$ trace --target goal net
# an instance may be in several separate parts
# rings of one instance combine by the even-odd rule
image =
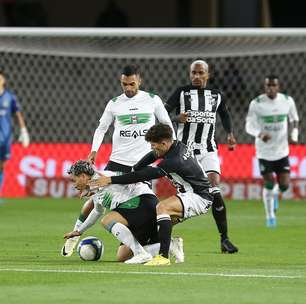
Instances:
[[[232,115],[236,137],[241,146],[240,154],[230,153],[230,165],[234,170],[228,173],[230,177],[239,178],[244,174],[249,177],[258,176],[258,170],[251,163],[254,159],[251,149],[252,138],[245,133],[244,128],[245,117],[250,100],[262,92],[264,76],[268,74],[276,74],[280,76],[281,90],[295,99],[301,120],[300,144],[305,144],[306,140],[305,134],[302,130],[306,127],[303,118],[306,108],[305,104],[306,31],[294,29],[265,30],[219,29],[212,30],[196,29],[48,29],[1,28],[0,33],[0,66],[5,71],[8,88],[16,93],[22,106],[33,144],[29,149],[23,149],[18,145],[13,146],[12,160],[8,161],[5,187],[14,179],[8,174],[15,174],[19,180],[25,180],[25,175],[37,177],[49,177],[65,175],[65,170],[76,157],[85,158],[89,151],[93,133],[108,100],[121,93],[119,79],[122,66],[131,63],[137,63],[141,69],[144,90],[155,92],[165,101],[177,86],[189,83],[188,69],[191,62],[198,58],[204,58],[211,66],[211,76],[209,86],[219,88],[224,92]],[[296,147],[296,177],[303,177],[306,171],[302,148]],[[226,136],[219,121],[216,137],[220,144],[225,143]],[[229,158],[225,149],[221,158],[224,167]],[[111,133],[107,133],[104,142],[111,144]],[[100,155],[109,150],[109,146],[101,147]],[[107,162],[107,156],[102,155],[101,163]],[[240,176],[235,176],[235,170],[240,172]],[[250,154],[248,158],[243,156]]]

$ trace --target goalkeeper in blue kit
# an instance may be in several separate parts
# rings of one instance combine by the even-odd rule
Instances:
[[[10,159],[11,153],[11,147],[13,135],[12,121],[12,117],[16,116],[20,129],[20,133],[19,140],[25,148],[29,146],[30,139],[20,107],[17,102],[15,95],[5,88],[6,80],[3,70],[0,70],[0,189],[3,182],[3,171],[5,162]]]

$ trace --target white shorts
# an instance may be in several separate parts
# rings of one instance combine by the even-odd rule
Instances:
[[[198,161],[199,162],[206,173],[212,172],[216,172],[219,174],[221,174],[219,157],[218,156],[218,152],[216,151],[212,151],[214,152],[209,152],[195,155]]]
[[[178,193],[177,196],[180,199],[183,206],[183,219],[185,220],[192,217],[207,213],[212,204],[212,201],[207,200],[203,198],[197,194],[191,192],[187,192],[185,193]]]

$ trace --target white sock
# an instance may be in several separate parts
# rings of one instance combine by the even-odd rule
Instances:
[[[153,256],[155,256],[159,254],[160,244],[161,243],[153,243],[155,244],[146,245],[142,248],[146,249],[144,250],[149,253]]]
[[[263,200],[266,214],[266,218],[275,218],[274,207],[274,201],[273,190],[268,190],[270,189],[263,188]]]
[[[78,219],[77,220],[75,223],[75,225],[73,229],[75,231],[81,226],[83,222]]]
[[[139,254],[145,252],[144,248],[143,248],[133,235],[129,229],[124,225],[120,223],[117,223],[113,225],[111,229],[111,233],[122,243],[129,247],[132,251],[134,255],[134,256]]]
[[[278,196],[279,192],[279,185],[277,184],[275,184],[273,190],[273,192],[274,196]]]

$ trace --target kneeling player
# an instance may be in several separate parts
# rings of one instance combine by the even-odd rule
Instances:
[[[96,222],[106,208],[111,210],[107,215],[103,217],[101,222],[105,229],[112,233],[122,244],[119,248],[117,254],[118,261],[124,261],[129,264],[137,264],[144,263],[152,259],[152,255],[155,255],[159,251],[160,245],[158,241],[156,219],[156,212],[157,198],[149,187],[146,184],[140,183],[128,185],[114,185],[95,189],[95,192],[86,203],[94,202],[94,208],[84,222],[72,232],[65,234],[65,239],[72,239],[76,245],[79,236]],[[89,181],[99,176],[87,161],[78,161],[70,168],[69,173],[77,189],[81,191],[85,190]],[[182,244],[182,239],[178,238],[172,240],[170,251],[176,258],[176,262],[183,262],[184,258]],[[114,175],[114,173],[105,171],[104,174],[110,175]],[[69,251],[69,256],[73,253]]]

